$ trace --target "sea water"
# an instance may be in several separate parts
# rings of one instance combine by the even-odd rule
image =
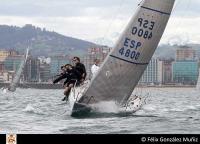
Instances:
[[[29,134],[98,134],[161,134],[173,134],[177,133],[182,134],[193,134],[200,133],[200,96],[199,91],[195,90],[195,88],[141,88],[138,92],[146,98],[146,102],[140,110],[130,115],[114,115],[108,112],[115,107],[109,109],[106,114],[99,117],[75,118],[71,117],[69,105],[65,102],[61,101],[63,97],[63,90],[48,89],[44,90],[38,89],[18,89],[13,93],[0,93],[0,133],[2,134],[6,133]],[[106,112],[104,107],[103,112]]]

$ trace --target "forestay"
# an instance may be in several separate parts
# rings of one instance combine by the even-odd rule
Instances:
[[[112,50],[105,60],[96,76],[93,78],[89,86],[84,93],[82,98],[77,102],[81,103],[92,104],[101,101],[115,101],[121,104],[126,103],[134,89],[147,66],[154,52],[157,47],[165,28],[171,13],[175,0],[144,0],[138,7],[135,15],[133,16],[125,30],[120,37]]]

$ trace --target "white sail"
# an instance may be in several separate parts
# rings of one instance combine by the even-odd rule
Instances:
[[[84,85],[77,89],[73,88],[71,93],[69,97],[69,102],[72,109],[72,116],[77,116],[81,113],[86,113],[90,111],[92,105],[97,103],[107,101],[105,102],[112,101],[119,103],[122,107],[126,107],[129,99],[134,89],[141,77],[157,47],[160,40],[164,31],[172,10],[175,0],[143,0],[140,4],[135,14],[130,21],[128,25],[122,34],[114,47],[107,57],[99,70],[95,76],[91,81],[89,85],[84,88],[84,92],[82,92]],[[137,107],[131,111],[136,111],[140,106],[132,104]]]
[[[18,84],[20,79],[21,73],[22,73],[27,60],[29,51],[29,48],[27,48],[26,52],[22,61],[16,74],[15,75],[14,79],[13,80],[8,89],[10,91],[14,92],[16,90],[17,82]]]
[[[126,103],[134,89],[147,66],[154,52],[157,47],[165,28],[171,13],[175,0],[144,0],[139,6],[136,13],[131,20],[123,33],[110,53],[105,60],[102,66],[96,76],[92,80],[89,86],[78,103],[84,103],[88,104],[95,103],[101,101],[116,101],[121,104]],[[93,97],[93,99],[90,98]]]
[[[200,90],[200,71],[199,69],[198,81],[197,79],[196,89],[199,90]]]

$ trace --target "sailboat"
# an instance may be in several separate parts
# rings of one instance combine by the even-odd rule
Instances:
[[[26,50],[26,52],[22,61],[16,74],[15,75],[14,79],[13,80],[9,86],[8,89],[9,91],[14,92],[16,89],[16,87],[20,80],[20,77],[24,69],[24,67],[26,63],[28,57],[29,49],[28,47]]]
[[[173,7],[175,0],[143,0],[138,6],[137,10],[135,14],[131,19],[124,31],[119,38],[111,52],[107,56],[95,77],[90,82],[86,82],[82,86],[73,88],[69,96],[69,102],[71,109],[71,116],[76,117],[76,116],[85,115],[89,114],[93,109],[95,104],[103,102],[109,102],[113,101],[121,108],[126,110],[129,103],[129,99],[133,91],[141,77],[147,66],[156,49],[165,29]],[[133,102],[131,108],[133,112],[137,111],[139,108],[140,102],[137,98],[137,101]]]

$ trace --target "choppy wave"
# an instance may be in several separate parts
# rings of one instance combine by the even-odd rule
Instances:
[[[156,111],[157,110],[156,106],[151,104],[146,104],[148,105],[144,105],[142,108],[143,110],[148,111]]]
[[[144,88],[151,96],[143,107],[139,110],[131,114],[123,113],[119,113],[119,108],[114,102],[100,103],[97,107],[99,113],[92,112],[90,117],[80,119],[76,119],[70,116],[70,108],[68,104],[60,104],[62,103],[61,99],[63,98],[62,90],[51,90],[23,89],[19,89],[14,93],[4,95],[0,95],[0,108],[1,112],[0,123],[1,132],[18,131],[22,133],[98,133],[163,133],[161,132],[170,133],[195,133],[200,132],[200,125],[199,121],[200,117],[199,113],[200,109],[200,105],[199,103],[200,99],[198,91],[193,91],[192,96],[190,93],[192,89],[183,89],[169,88],[162,90]]]
[[[34,105],[28,104],[27,105],[25,108],[26,109],[21,110],[28,113],[31,113],[43,115],[44,114],[39,108],[32,106]]]

